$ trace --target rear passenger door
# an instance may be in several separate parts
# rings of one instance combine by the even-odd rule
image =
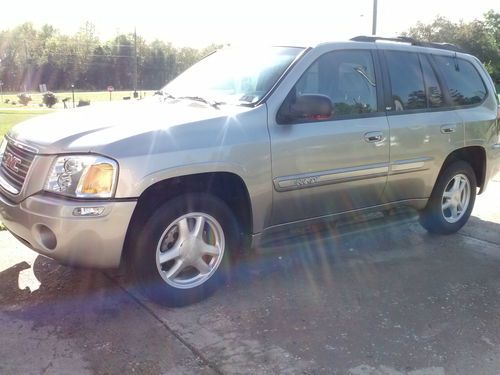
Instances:
[[[384,202],[390,202],[429,197],[443,161],[451,151],[464,146],[464,129],[463,122],[451,106],[449,95],[445,90],[433,64],[428,55],[414,52],[395,50],[383,50],[380,58],[384,62],[384,77],[386,92],[386,108],[390,131],[390,166],[388,180],[383,198]]]

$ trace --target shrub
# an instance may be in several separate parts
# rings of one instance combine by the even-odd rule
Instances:
[[[57,102],[58,100],[54,93],[50,92],[47,92],[43,94],[43,102],[48,108],[52,108]]]
[[[5,104],[8,104],[10,101],[10,99],[5,99],[4,103],[5,101]]]
[[[77,107],[89,106],[90,104],[90,100],[85,100],[79,99],[79,103],[78,101]]]
[[[22,93],[17,96],[19,100],[19,103],[25,106],[29,105],[28,104],[32,99],[30,95],[26,93]]]

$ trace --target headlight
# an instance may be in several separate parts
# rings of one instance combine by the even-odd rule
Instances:
[[[53,164],[45,185],[45,190],[51,192],[79,198],[109,198],[113,196],[118,172],[118,166],[115,161],[101,156],[91,155],[70,155],[58,157]]]

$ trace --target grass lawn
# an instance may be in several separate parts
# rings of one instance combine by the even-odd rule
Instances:
[[[110,95],[108,91],[88,92],[79,92],[75,91],[75,104],[77,106],[79,99],[92,102],[109,101],[110,99]],[[2,100],[0,100],[0,109],[4,108],[23,107],[19,104],[19,100],[16,94],[8,93],[10,94],[4,94]],[[111,93],[111,101],[119,100],[123,100],[124,97],[133,97],[133,90],[127,91],[115,91]],[[72,92],[58,92],[54,94],[58,97],[58,102],[57,106],[62,106],[62,99],[69,98],[67,105],[72,106]],[[42,94],[37,92],[30,93],[32,100],[27,107],[38,107],[42,102]],[[140,97],[149,96],[153,95],[154,91],[139,91]],[[11,105],[12,101],[16,103],[16,105]],[[4,103],[7,99],[10,103]]]
[[[29,109],[12,111],[13,110],[2,110],[0,107],[0,139],[5,135],[12,126],[18,123],[26,120],[35,116],[36,116],[53,112],[52,110],[33,110]]]
[[[0,101],[0,139],[4,136],[9,129],[14,125],[35,116],[49,113],[54,110],[49,110],[45,107],[41,108],[42,102],[42,94],[35,92],[30,94],[32,99],[27,106],[22,106],[19,102],[17,94],[8,93],[4,93]],[[98,92],[75,92],[75,105],[77,105],[79,100],[91,101],[89,103],[97,102],[110,101],[110,94],[106,91],[100,91]],[[62,99],[69,98],[67,105],[72,108],[72,92],[57,92],[56,95],[58,102],[54,108],[63,108]],[[127,91],[115,91],[111,93],[111,101],[123,100],[124,97],[133,97],[133,90]],[[155,91],[139,91],[140,97],[152,96]],[[4,102],[8,99],[8,103]],[[14,106],[12,102],[16,103]]]

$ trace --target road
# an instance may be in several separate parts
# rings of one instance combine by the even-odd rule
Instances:
[[[68,268],[34,253],[15,241],[7,232],[0,233],[0,374],[124,373],[163,374],[323,374],[390,375],[499,374],[500,368],[500,182],[493,182],[486,194],[478,198],[471,220],[458,234],[447,236],[428,235],[417,223],[415,213],[401,210],[390,216],[375,214],[333,226],[315,227],[274,238],[239,263],[227,284],[208,300],[185,308],[166,308],[146,301],[128,285],[122,271],[98,271]]]

